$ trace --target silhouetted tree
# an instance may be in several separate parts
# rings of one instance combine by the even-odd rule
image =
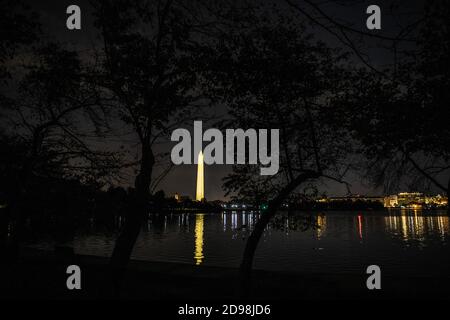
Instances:
[[[0,53],[0,81],[3,87],[11,77],[11,71],[10,66],[12,65],[11,61],[16,55],[20,51],[21,47],[32,44],[33,42],[37,40],[37,36],[40,30],[40,26],[37,18],[37,14],[21,1],[9,0],[0,0],[0,26],[1,30]]]
[[[21,76],[16,76],[14,80],[16,88],[8,91],[8,104],[1,109],[1,123],[4,128],[4,135],[13,141],[15,145],[12,155],[3,159],[5,168],[15,169],[4,173],[9,177],[9,188],[13,188],[14,196],[10,203],[17,226],[17,230],[21,229],[26,212],[27,198],[30,194],[40,189],[43,184],[52,181],[60,185],[61,179],[74,180],[85,183],[100,182],[103,178],[111,176],[118,165],[114,161],[118,158],[108,152],[100,151],[87,143],[85,137],[92,132],[100,134],[102,125],[102,112],[99,108],[98,96],[92,85],[84,80],[84,70],[77,53],[67,50],[56,44],[47,44],[33,49],[29,55],[28,60],[21,71]],[[67,211],[70,209],[69,201],[65,201]]]
[[[111,96],[114,101],[118,116],[132,128],[138,139],[140,155],[138,173],[135,179],[136,196],[134,209],[129,214],[117,240],[111,259],[111,264],[116,271],[123,269],[128,261],[143,221],[148,216],[150,190],[154,173],[154,166],[158,159],[156,144],[162,139],[167,139],[172,129],[179,126],[190,117],[191,112],[206,102],[199,88],[200,78],[198,53],[202,52],[202,40],[204,36],[200,31],[208,24],[205,20],[200,19],[196,4],[190,1],[143,1],[102,1],[94,3],[96,24],[101,33],[104,45],[101,55],[104,73],[100,77],[100,83]]]
[[[436,1],[426,6],[418,33],[416,46],[412,46],[404,52],[402,61],[388,67],[382,75],[372,71],[360,70],[353,81],[352,89],[348,91],[341,104],[337,104],[336,121],[347,125],[355,140],[360,143],[362,153],[366,155],[368,172],[377,186],[383,185],[386,190],[391,191],[400,188],[401,183],[407,183],[412,188],[432,186],[448,194],[450,181],[448,174],[450,169],[450,134],[447,123],[450,116],[448,105],[449,97],[450,66],[449,49],[449,23],[450,5],[444,1]],[[441,182],[446,178],[448,182]]]
[[[27,161],[24,165],[24,175],[61,176],[82,178],[85,173],[94,176],[98,179],[112,168],[105,162],[114,160],[106,157],[110,154],[93,149],[83,138],[91,132],[101,133],[104,115],[99,107],[99,98],[97,93],[91,85],[83,79],[83,72],[81,63],[76,53],[66,50],[55,44],[50,44],[36,50],[36,54],[26,68],[26,73],[19,85],[19,91],[14,98],[14,103],[3,111],[9,128],[29,146]]]
[[[343,130],[332,130],[325,118],[331,107],[331,98],[340,92],[347,76],[344,66],[346,62],[345,55],[316,40],[306,32],[297,16],[284,12],[280,13],[275,10],[270,12],[256,10],[245,13],[245,22],[237,28],[230,30],[218,44],[220,53],[218,65],[224,66],[223,73],[217,72],[217,80],[222,84],[224,101],[229,107],[233,119],[230,123],[233,127],[275,129],[280,129],[280,171],[274,176],[260,176],[259,168],[254,166],[236,166],[234,172],[225,179],[226,189],[248,197],[248,190],[257,189],[266,191],[265,197],[269,200],[267,210],[263,211],[250,236],[247,241],[240,269],[245,282],[249,277],[255,251],[260,238],[269,222],[275,215],[284,201],[303,184],[325,178],[341,181],[348,167],[343,160],[351,149],[345,139],[346,135]]]
[[[354,88],[355,100],[360,102],[353,108],[349,107],[347,95],[336,119],[338,123],[345,123],[347,119],[354,120],[352,130],[359,130],[359,138],[364,140],[362,152],[368,156],[369,161],[365,165],[376,186],[383,185],[386,191],[398,189],[399,185],[406,182],[413,188],[434,187],[448,193],[449,185],[442,180],[448,179],[449,162],[448,157],[448,144],[445,120],[448,116],[448,108],[442,107],[448,99],[448,47],[448,21],[449,5],[447,1],[420,1],[413,3],[415,10],[409,10],[409,6],[393,1],[387,1],[382,8],[384,18],[387,12],[397,21],[396,25],[373,32],[363,29],[357,28],[351,20],[332,12],[340,6],[359,5],[358,1],[336,2],[334,7],[325,2],[285,0],[286,4],[315,26],[336,40],[353,54],[355,61],[365,68],[354,79]],[[378,53],[370,53],[373,47],[383,51],[383,64],[379,63]]]

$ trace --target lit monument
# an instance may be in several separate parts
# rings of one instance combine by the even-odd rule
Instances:
[[[196,195],[196,200],[201,202],[204,198],[204,159],[202,151],[201,150],[198,156],[197,174]]]

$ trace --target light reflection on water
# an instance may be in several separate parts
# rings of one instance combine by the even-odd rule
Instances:
[[[449,233],[449,217],[440,215],[424,216],[420,211],[414,210],[413,212],[409,212],[402,210],[399,215],[390,215],[384,218],[385,219],[386,231],[396,236],[401,236],[404,241],[417,240],[422,241],[426,241],[428,236],[439,236],[444,242]]]
[[[203,254],[203,248],[204,240],[203,236],[204,220],[204,214],[198,214],[196,215],[195,228],[195,249],[194,254],[195,264],[199,266],[202,262],[204,257]]]
[[[300,271],[305,272],[362,273],[369,264],[378,264],[387,274],[406,273],[424,275],[432,273],[443,274],[450,270],[449,239],[449,217],[443,212],[430,212],[398,210],[386,212],[331,212],[311,214],[317,227],[304,231],[288,229],[283,227],[291,224],[291,220],[305,213],[292,214],[281,227],[270,226],[266,230],[260,242],[255,258],[255,267],[260,269]],[[241,259],[246,240],[258,218],[256,213],[233,212],[217,214],[176,214],[154,217],[144,226],[133,252],[133,258],[144,260],[177,262],[193,264],[238,267]],[[112,252],[115,236],[97,232],[92,229],[79,234],[74,241],[75,250],[79,253],[108,256]],[[44,247],[49,244],[41,243],[37,246]]]

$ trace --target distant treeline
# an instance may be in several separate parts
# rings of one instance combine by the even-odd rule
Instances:
[[[344,199],[342,200],[338,200],[326,202],[320,202],[312,200],[308,201],[302,201],[301,203],[289,206],[290,208],[294,208],[300,210],[384,210],[384,207],[382,203],[378,201],[358,200],[348,200]]]
[[[103,190],[92,184],[84,184],[76,180],[54,179],[42,179],[35,177],[30,182],[29,188],[21,192],[14,185],[13,181],[4,180],[0,184],[0,215],[2,232],[2,236],[6,236],[8,227],[13,235],[15,226],[25,227],[22,232],[25,238],[31,239],[43,233],[52,235],[58,241],[70,240],[78,228],[93,224],[112,230],[117,228],[119,221],[123,221],[135,213],[136,193],[134,188],[111,187],[107,190]],[[221,207],[216,203],[193,201],[189,199],[178,201],[173,198],[168,198],[163,191],[158,191],[151,196],[148,202],[148,214],[180,211],[205,212],[220,211]],[[14,199],[19,196],[21,201]]]

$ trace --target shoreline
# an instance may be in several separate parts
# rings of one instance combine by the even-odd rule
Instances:
[[[238,269],[208,266],[198,266],[181,263],[131,260],[125,273],[120,293],[114,296],[109,294],[111,286],[108,276],[108,258],[104,257],[84,255],[73,255],[33,249],[24,249],[19,259],[13,263],[0,263],[1,278],[0,285],[0,299],[20,299],[24,298],[41,299],[139,299],[163,301],[178,300],[199,300],[212,301],[235,300],[239,298],[239,278]],[[331,300],[350,299],[450,299],[450,274],[441,276],[382,276],[382,290],[368,290],[366,286],[367,274],[352,274],[302,273],[275,271],[253,270],[250,299],[271,300],[306,300],[327,299]],[[66,268],[72,264],[79,265],[82,271],[82,290],[68,291],[65,285],[67,277]]]

